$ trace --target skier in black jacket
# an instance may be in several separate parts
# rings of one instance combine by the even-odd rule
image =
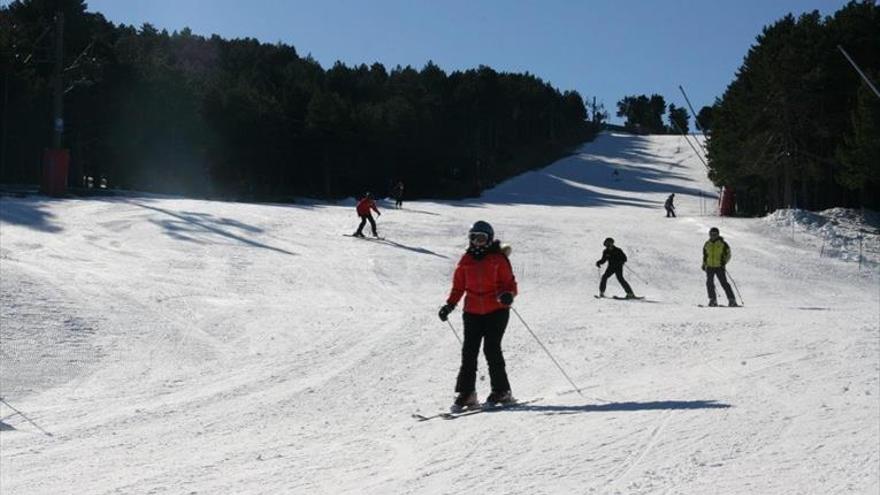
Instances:
[[[603,263],[608,262],[608,266],[604,274],[602,275],[599,288],[600,292],[599,297],[604,297],[607,281],[612,274],[615,275],[620,284],[626,293],[626,298],[636,298],[630,286],[623,276],[623,269],[624,263],[628,260],[623,251],[614,245],[614,240],[610,237],[605,239],[604,244],[605,247],[602,258],[596,262],[596,266],[600,268]]]
[[[674,200],[674,192],[667,197],[664,205],[666,210],[666,218],[672,217],[676,217],[675,213]]]

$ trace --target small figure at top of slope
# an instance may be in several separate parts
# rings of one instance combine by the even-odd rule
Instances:
[[[451,408],[453,412],[480,407],[475,388],[478,356],[481,344],[488,364],[492,391],[485,404],[508,404],[514,402],[501,347],[501,343],[510,315],[510,308],[517,293],[517,285],[510,262],[500,242],[494,239],[494,231],[491,225],[484,221],[477,221],[469,231],[469,246],[456,267],[453,278],[453,284],[445,305],[440,308],[438,315],[441,321],[446,321],[460,299],[465,296],[463,316],[464,338],[462,343],[461,362],[455,389],[457,395]]]
[[[728,305],[732,307],[738,306],[734,294],[726,277],[726,264],[731,260],[731,251],[729,246],[721,236],[718,227],[712,227],[709,231],[709,240],[706,241],[703,247],[703,255],[702,270],[707,274],[706,283],[709,301],[708,306],[717,306],[716,292],[713,278],[717,277],[728,299]]]
[[[392,190],[392,195],[395,199],[395,208],[402,208],[403,200],[404,189],[404,185],[402,181],[398,181]]]
[[[672,217],[676,217],[674,203],[674,193],[671,193],[666,200],[664,205],[666,212],[666,218]]]
[[[376,212],[377,216],[381,216],[381,212],[379,211],[373,198],[370,192],[366,192],[361,200],[357,204],[356,211],[361,220],[360,224],[353,236],[358,237],[364,237],[363,233],[363,229],[367,221],[370,223],[373,237],[378,237],[376,223],[371,214],[371,210]]]
[[[633,299],[637,298],[629,285],[623,276],[623,267],[627,260],[626,256],[622,250],[614,245],[614,239],[609,237],[605,239],[603,244],[605,247],[602,258],[596,262],[597,269],[607,261],[608,266],[600,281],[599,293],[599,297],[605,297],[604,293],[606,288],[607,280],[611,275],[615,275],[622,288],[625,290],[627,299]]]

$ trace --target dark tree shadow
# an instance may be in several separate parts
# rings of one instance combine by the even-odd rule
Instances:
[[[509,408],[504,410],[523,412],[539,412],[552,415],[561,414],[570,414],[604,412],[657,410],[684,410],[707,409],[726,409],[734,406],[712,400],[678,401],[631,402],[625,402],[566,406],[558,405],[545,405],[535,404]]]
[[[145,209],[156,211],[177,219],[179,221],[167,220],[150,220],[165,229],[167,235],[177,239],[192,242],[201,242],[191,234],[198,232],[208,232],[241,242],[248,245],[290,255],[298,255],[286,250],[258,242],[217,227],[217,225],[242,230],[248,233],[262,233],[262,229],[241,223],[235,220],[223,218],[218,218],[208,214],[185,212],[175,212],[161,208],[136,202],[130,201],[128,202]]]
[[[54,216],[53,214],[45,210],[45,204],[51,201],[59,201],[57,200],[31,198],[23,199],[8,200],[4,198],[0,202],[0,221],[11,224],[18,225],[44,232],[53,233],[63,232],[63,228],[53,222]]]

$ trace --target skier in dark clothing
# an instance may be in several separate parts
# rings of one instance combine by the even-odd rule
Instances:
[[[361,200],[357,204],[356,211],[361,220],[359,227],[353,235],[356,237],[364,237],[362,230],[368,221],[370,222],[373,237],[378,237],[376,223],[371,214],[371,210],[376,212],[377,216],[381,216],[381,212],[378,209],[375,202],[372,198],[371,192],[367,192]]]
[[[398,181],[394,187],[392,191],[392,195],[395,199],[395,204],[396,208],[402,208],[404,189],[404,185],[402,181]]]
[[[673,203],[675,194],[673,193],[668,196],[665,202],[666,216],[667,218],[672,217],[676,217],[675,212],[675,208]]]
[[[712,227],[709,231],[709,240],[704,244],[702,269],[707,275],[706,283],[709,301],[708,306],[717,306],[716,292],[713,277],[717,277],[728,299],[728,305],[732,307],[737,306],[734,294],[726,278],[726,265],[731,258],[731,251],[729,246],[721,236],[718,228]]]
[[[482,340],[484,353],[488,364],[492,391],[487,399],[486,404],[504,404],[514,402],[510,389],[501,343],[509,318],[509,309],[517,292],[517,284],[507,255],[509,251],[496,240],[491,225],[483,221],[477,221],[469,231],[469,247],[459,262],[454,273],[452,288],[446,303],[439,311],[439,319],[446,321],[460,299],[465,296],[463,317],[464,333],[461,355],[461,364],[456,383],[457,396],[451,408],[455,412],[468,408],[479,407],[475,386],[478,356]]]
[[[609,237],[603,243],[605,247],[602,258],[596,262],[596,266],[600,268],[603,263],[608,262],[608,266],[601,278],[599,290],[600,292],[599,297],[604,297],[607,281],[612,274],[615,275],[618,281],[626,293],[626,298],[636,298],[630,286],[623,276],[623,268],[627,258],[623,251],[614,245],[614,240]]]

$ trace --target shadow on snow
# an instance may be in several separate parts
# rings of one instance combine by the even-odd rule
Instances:
[[[510,411],[541,412],[547,414],[570,414],[600,412],[637,411],[652,410],[683,410],[706,409],[726,409],[734,406],[712,400],[697,400],[693,401],[662,401],[640,402],[619,402],[603,404],[593,404],[568,406],[556,405],[527,405],[509,409]]]
[[[190,212],[176,212],[132,201],[130,203],[145,209],[156,211],[175,218],[179,220],[149,220],[164,228],[167,234],[174,238],[186,241],[200,242],[194,234],[208,232],[241,242],[252,246],[270,250],[289,255],[297,255],[290,251],[254,241],[241,235],[235,234],[221,228],[237,229],[252,234],[264,232],[261,228],[254,227],[235,220],[224,218],[219,218],[209,214]]]
[[[17,200],[10,202],[4,201],[0,202],[0,221],[7,223],[26,227],[43,232],[54,233],[61,232],[63,228],[52,222],[55,216],[51,213],[45,210],[45,203],[56,200],[44,199],[27,199],[25,200]]]
[[[421,254],[426,254],[438,257],[445,259],[448,259],[448,257],[444,255],[440,254],[424,248],[415,247],[409,246],[387,239],[377,240],[375,241],[378,242],[402,249],[414,252]]]

